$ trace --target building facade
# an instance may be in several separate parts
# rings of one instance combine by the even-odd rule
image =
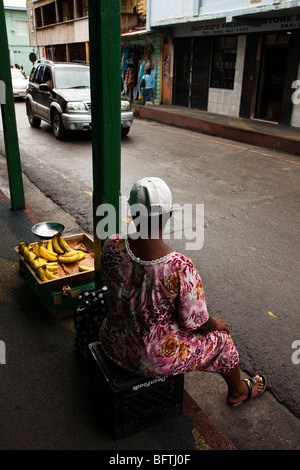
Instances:
[[[88,0],[27,0],[27,11],[29,27],[30,43],[35,49],[37,58],[43,58],[55,61],[78,62],[84,62],[89,63],[89,33],[88,10]],[[152,67],[152,71],[155,76],[155,101],[157,105],[161,100],[161,66],[162,50],[161,33],[146,31],[147,0],[121,0],[121,75],[123,92],[129,95],[132,100],[141,98],[139,87],[141,77],[145,64],[150,63]]]
[[[88,0],[26,0],[30,40],[30,44],[34,47],[37,58],[44,58],[55,61],[68,61],[89,62],[89,35],[88,12]]]
[[[30,45],[30,42],[28,30],[27,14],[25,8],[9,6],[4,5],[7,34],[10,56],[10,61],[12,66],[17,66],[15,65],[23,66],[26,74],[29,74],[31,69],[31,63],[29,56],[33,49]]]
[[[164,36],[163,57],[162,103],[170,104],[200,109],[210,112],[253,119],[259,119],[300,128],[300,106],[295,99],[295,87],[300,79],[299,59],[300,55],[300,1],[278,0],[228,0],[211,2],[210,0],[174,0],[170,3],[166,0],[152,0],[148,2],[147,21],[147,30],[160,32]]]

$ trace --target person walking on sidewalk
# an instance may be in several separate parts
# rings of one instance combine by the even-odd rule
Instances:
[[[101,267],[104,281],[108,289],[109,312],[100,329],[100,341],[105,352],[110,358],[126,369],[139,375],[154,378],[172,376],[193,371],[220,373],[228,387],[227,402],[231,407],[240,404],[250,397],[256,397],[262,394],[266,387],[266,378],[260,374],[250,379],[241,379],[239,365],[239,354],[231,337],[229,327],[224,320],[209,315],[207,307],[201,278],[190,258],[174,250],[163,242],[163,229],[173,210],[171,190],[163,180],[154,177],[140,179],[133,186],[128,200],[137,231],[133,234],[126,237],[116,234],[107,239],[101,252]],[[139,215],[134,211],[139,207]]]
[[[154,106],[154,94],[153,90],[154,86],[154,81],[155,77],[151,73],[151,69],[150,67],[146,68],[145,66],[145,73],[142,78],[141,82],[140,87],[142,94],[142,105],[144,106],[146,102],[147,101],[151,101]]]

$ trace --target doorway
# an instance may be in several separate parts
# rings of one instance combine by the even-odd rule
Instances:
[[[190,106],[191,70],[191,39],[189,38],[174,39],[174,83],[173,104],[179,106],[188,107]]]
[[[255,114],[255,118],[272,122],[278,123],[280,114],[281,105],[283,97],[287,63],[289,36],[287,35],[267,35],[265,38],[264,45],[261,52],[261,56],[256,105]]]

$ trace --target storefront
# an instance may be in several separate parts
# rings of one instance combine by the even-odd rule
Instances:
[[[299,63],[300,51],[300,14],[280,17],[257,18],[255,23],[250,21],[223,23],[218,21],[195,24],[186,24],[174,28],[172,49],[173,65],[172,104],[209,111],[215,113],[267,121],[300,127],[300,112],[292,98],[293,92],[292,83],[300,77]],[[166,51],[170,51],[170,44],[164,44],[164,57],[166,57]],[[171,100],[168,93],[162,100],[163,104]]]
[[[140,88],[140,84],[146,65],[151,65],[151,74],[155,76],[154,96],[155,104],[159,104],[161,97],[161,73],[162,63],[161,58],[162,40],[160,34],[153,34],[144,30],[125,33],[121,34],[121,92],[127,95],[132,101],[141,100]]]

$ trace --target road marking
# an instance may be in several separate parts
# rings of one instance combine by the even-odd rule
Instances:
[[[217,140],[206,138],[196,135],[191,134],[186,132],[171,130],[173,129],[166,129],[162,127],[159,127],[163,131],[182,135],[195,138],[201,140],[218,144],[243,150],[248,151],[257,155],[274,159],[298,165],[300,165],[300,162],[296,162],[288,159],[286,158],[280,157],[266,153],[263,153],[259,151],[251,149],[247,147],[242,146],[219,141]],[[158,127],[148,123],[143,122],[143,125],[158,128]]]

